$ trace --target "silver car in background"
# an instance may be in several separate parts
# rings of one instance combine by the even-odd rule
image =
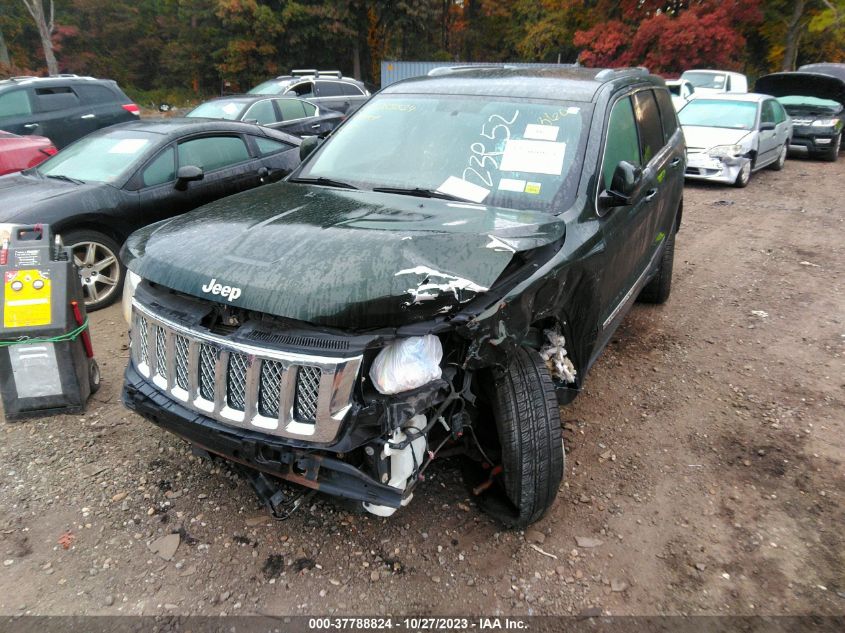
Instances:
[[[687,145],[688,159],[685,175],[687,179],[707,180],[745,187],[750,180],[752,173],[767,167],[780,171],[785,162],[792,133],[792,121],[780,103],[772,96],[753,93],[743,93],[693,98],[678,113]]]

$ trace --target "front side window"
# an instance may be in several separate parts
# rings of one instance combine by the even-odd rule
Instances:
[[[6,92],[0,95],[0,117],[8,117],[26,115],[31,114],[32,110],[27,92],[23,89]]]
[[[211,136],[186,141],[180,144],[178,150],[179,167],[190,165],[199,167],[206,171],[210,171],[243,162],[250,158],[246,145],[240,137],[234,136]]]
[[[634,108],[639,130],[643,164],[647,163],[660,151],[664,144],[663,130],[656,101],[652,90],[641,90],[633,95]]]
[[[696,98],[690,101],[678,114],[679,120],[682,126],[699,126],[750,130],[755,128],[757,113],[757,103],[746,101],[738,101]]]
[[[302,178],[327,178],[352,184],[360,189],[391,189],[437,191],[458,199],[508,208],[560,212],[572,203],[579,181],[592,107],[589,103],[567,102],[535,102],[517,99],[444,95],[383,95],[370,101],[332,135],[297,177]]]
[[[143,170],[142,177],[143,186],[148,187],[171,182],[175,180],[175,153],[173,148],[169,147],[156,158]]]
[[[67,177],[80,180],[111,183],[121,179],[144,158],[152,145],[158,140],[161,136],[135,130],[121,130],[102,135],[89,136],[77,141],[35,168],[37,172],[45,176]]]
[[[634,109],[630,97],[624,97],[613,106],[608,123],[605,150],[602,168],[602,181],[606,190],[610,188],[614,171],[621,161],[626,161],[637,166],[641,165],[638,135]]]
[[[306,97],[313,97],[315,93],[314,92],[314,82],[307,81],[295,85],[288,89],[285,94],[290,94],[305,98]]]
[[[243,116],[242,120],[247,121],[254,121],[260,125],[264,125],[277,122],[276,114],[271,100],[268,99],[257,102],[250,107]]]

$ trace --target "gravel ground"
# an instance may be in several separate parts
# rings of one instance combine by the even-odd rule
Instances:
[[[320,496],[286,522],[271,521],[258,505],[249,486],[225,464],[195,459],[183,442],[123,409],[118,395],[127,357],[125,328],[118,306],[92,314],[94,343],[105,381],[84,415],[54,417],[0,426],[0,614],[579,614],[845,614],[845,468],[844,348],[845,312],[842,192],[845,164],[790,160],[782,173],[757,173],[746,190],[709,186],[687,186],[684,223],[677,242],[673,296],[665,307],[636,306],[589,376],[584,394],[561,411],[568,454],[566,479],[553,509],[526,533],[503,531],[472,504],[453,460],[435,464],[411,505],[388,520],[348,511]]]

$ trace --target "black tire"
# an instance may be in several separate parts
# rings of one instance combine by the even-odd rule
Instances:
[[[832,162],[837,162],[839,155],[841,146],[842,134],[840,133],[834,141],[833,145],[825,156],[825,160]]]
[[[668,300],[671,292],[671,285],[673,269],[675,238],[676,233],[673,227],[667,237],[663,252],[659,263],[657,272],[653,278],[643,287],[638,297],[638,301],[645,303],[662,304]]]
[[[503,472],[497,480],[500,504],[482,504],[485,509],[508,527],[521,528],[539,520],[552,504],[557,494],[564,471],[564,453],[561,435],[560,411],[553,381],[548,369],[536,351],[519,347],[506,369],[497,373],[491,395],[492,412],[499,440]]]
[[[120,245],[110,237],[99,232],[88,230],[72,231],[62,235],[64,243],[72,249],[74,260],[79,270],[86,310],[90,312],[101,309],[115,302],[121,297],[125,270],[118,257]]]
[[[770,165],[770,169],[774,171],[781,171],[785,164],[788,152],[788,141],[781,149],[778,158],[775,162]]]
[[[101,385],[101,373],[97,361],[92,358],[89,363],[89,384],[90,394],[96,393],[99,389]]]
[[[753,160],[741,169],[736,178],[734,182],[734,186],[738,188],[745,188],[749,184],[753,170]]]

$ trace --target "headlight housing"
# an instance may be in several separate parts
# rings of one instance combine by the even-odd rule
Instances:
[[[817,119],[812,122],[811,127],[833,127],[837,124],[837,119]]]
[[[736,144],[734,145],[725,145],[715,146],[709,149],[707,152],[710,157],[717,158],[734,158],[740,156],[746,152],[741,145]]]
[[[131,327],[132,307],[132,302],[137,287],[143,278],[127,269],[123,288],[122,303],[122,309],[125,320]]]
[[[443,354],[441,342],[436,336],[429,334],[424,336],[398,339],[380,351],[371,366],[369,374],[377,390],[382,394],[389,395],[403,392],[418,388],[442,376],[440,364]]]

